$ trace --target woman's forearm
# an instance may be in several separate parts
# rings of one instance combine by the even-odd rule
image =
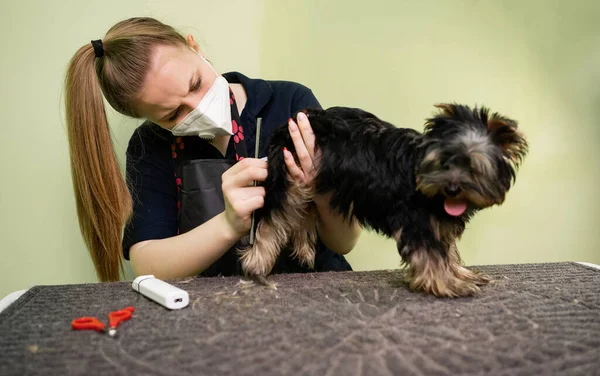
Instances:
[[[184,234],[164,239],[143,241],[132,246],[130,250],[130,258],[132,266],[136,275],[152,274],[158,278],[167,280],[197,275],[206,269],[216,261],[242,237],[230,227],[223,212],[205,223]],[[329,210],[329,196],[319,196],[315,201],[319,215],[318,233],[322,241],[328,248],[337,253],[345,254],[351,251],[357,243],[362,228],[356,223],[348,223],[339,215]]]
[[[355,246],[362,230],[361,226],[354,221],[350,222],[344,220],[343,216],[331,211],[329,204],[331,198],[331,194],[316,196],[315,201],[319,215],[318,233],[324,245],[333,251],[340,254],[346,254],[352,250]]]
[[[158,278],[167,280],[197,275],[206,269],[216,261],[242,237],[237,235],[225,218],[225,214],[221,213],[203,224],[186,233],[169,238],[156,240],[150,240],[137,243],[130,248],[130,260],[136,275],[152,274]]]

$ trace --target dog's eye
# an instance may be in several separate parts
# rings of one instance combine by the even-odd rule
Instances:
[[[470,173],[475,174],[479,174],[480,172],[477,167],[474,163],[471,163],[468,169]]]
[[[450,168],[450,167],[454,167],[459,168],[464,170],[469,168],[471,162],[468,156],[458,154],[452,156],[445,160],[445,161],[442,166],[446,170]]]
[[[473,159],[470,164],[470,170],[473,175],[477,175],[480,176],[485,174],[486,170],[489,170],[488,165],[486,165],[485,161],[481,160]]]

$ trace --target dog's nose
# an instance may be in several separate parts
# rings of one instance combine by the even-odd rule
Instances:
[[[460,191],[460,189],[458,185],[456,184],[450,184],[445,187],[445,192],[449,197],[453,197],[457,195]]]

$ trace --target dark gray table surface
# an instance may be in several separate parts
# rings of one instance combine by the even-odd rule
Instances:
[[[252,375],[284,374],[289,375],[484,375],[600,375],[600,271],[575,263],[481,266],[497,281],[474,298],[440,299],[410,292],[400,281],[400,271],[385,271],[280,275],[271,277],[279,284],[277,292],[261,288],[239,289],[239,278],[198,278],[171,282],[190,293],[190,306],[178,311],[169,311],[133,291],[129,282],[34,287],[0,314],[0,375],[65,375],[74,374],[141,375],[221,374]],[[106,321],[108,312],[135,305],[134,317],[120,326],[115,339],[93,331],[72,331],[71,320],[81,316],[94,316]]]

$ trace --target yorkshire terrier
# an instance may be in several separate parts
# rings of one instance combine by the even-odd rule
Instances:
[[[290,178],[284,161],[283,148],[290,150],[298,163],[297,155],[287,127],[283,126],[273,133],[267,146],[268,176],[264,184],[266,191],[264,207],[257,212],[259,219],[254,244],[241,252],[242,269],[247,276],[259,281],[265,281],[283,247],[290,246],[300,262],[310,266],[314,265],[318,215],[313,199],[315,194],[332,193],[330,208],[341,215],[349,222],[356,221],[364,227],[396,240],[398,251],[407,270],[404,275],[410,289],[442,297],[460,297],[472,295],[491,280],[487,275],[463,267],[456,245],[465,229],[465,225],[477,211],[503,202],[516,177],[517,170],[528,151],[528,143],[518,128],[517,122],[485,108],[472,108],[456,104],[438,104],[439,112],[426,121],[423,134],[411,129],[396,127],[361,109],[335,107],[325,110],[305,110],[315,135],[315,152],[320,153],[313,185],[301,187]]]

